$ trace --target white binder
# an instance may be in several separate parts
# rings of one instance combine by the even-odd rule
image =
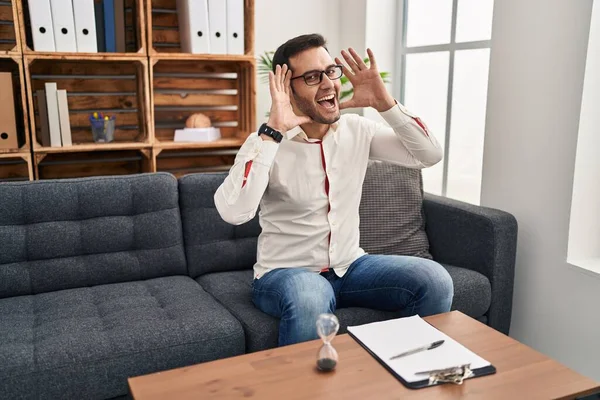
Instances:
[[[77,52],[77,47],[75,35],[75,29],[72,0],[50,0],[50,5],[51,5],[54,36],[56,51],[61,52]]]
[[[57,90],[57,99],[59,115],[59,119],[61,136],[63,146],[72,146],[72,139],[70,123],[68,103],[67,94],[67,90]]]
[[[62,143],[60,127],[60,122],[58,106],[57,91],[57,83],[53,82],[47,82],[45,85],[46,99],[46,103],[48,114],[48,119],[50,135],[50,143],[51,147],[61,147]]]
[[[230,54],[244,54],[244,0],[227,0],[227,52]]]
[[[209,23],[210,33],[210,52],[214,54],[227,54],[227,5],[226,0],[208,0]]]
[[[98,53],[94,4],[94,0],[75,0],[73,3],[73,10],[76,33],[76,38],[77,50],[80,52]]]
[[[179,23],[179,27],[181,48],[183,52],[196,54],[203,53],[210,53],[210,40],[208,8],[208,0],[177,0],[177,10]]]
[[[55,52],[55,47],[50,0],[29,0],[29,10],[33,41],[35,51]]]

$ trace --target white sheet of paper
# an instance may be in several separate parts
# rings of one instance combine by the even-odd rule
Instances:
[[[409,383],[428,379],[428,375],[417,375],[418,372],[441,369],[467,364],[471,364],[471,369],[475,369],[488,366],[490,363],[437,329],[418,316],[408,317],[372,323],[358,326],[348,327],[348,331],[354,335],[375,354],[405,380]],[[414,348],[430,344],[439,340],[446,340],[440,347],[430,350],[424,351],[396,359],[390,360],[393,356]]]

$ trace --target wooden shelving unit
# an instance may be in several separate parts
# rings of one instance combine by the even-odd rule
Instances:
[[[17,0],[0,0],[0,55],[21,54],[21,45],[19,23],[17,4]]]
[[[174,54],[181,55],[180,41],[176,0],[146,0],[147,42],[148,43],[149,55],[166,54]],[[254,51],[254,0],[244,0],[245,15],[244,20],[244,40],[245,54],[253,57]]]
[[[30,152],[22,152],[18,153],[6,153],[0,154],[0,182],[19,181],[34,180],[34,175],[33,170],[32,157]]]
[[[124,149],[150,147],[151,143],[149,119],[150,111],[150,102],[147,89],[148,83],[148,62],[146,58],[134,56],[78,55],[59,55],[37,54],[24,56],[26,81],[31,92],[28,98],[34,152],[62,152],[105,150],[107,145],[117,150],[122,145]],[[56,82],[58,89],[67,89],[73,146],[67,147],[44,148],[41,144],[37,90],[43,90],[46,82]],[[94,143],[89,124],[89,116],[95,112],[116,116],[115,142],[107,144]]]
[[[152,164],[152,154],[150,149],[128,150],[117,150],[95,149],[95,151],[52,153],[35,153],[35,159],[34,168],[37,179],[51,179],[94,176],[105,175],[117,175],[132,174],[148,172],[153,172],[154,168]]]
[[[244,100],[248,93],[252,93],[254,85],[253,79],[248,79],[247,69],[254,70],[254,64],[251,60],[245,59],[233,61],[223,58],[217,60],[207,60],[190,56],[176,58],[172,57],[150,56],[150,71],[152,92],[151,105],[155,144],[159,145],[166,142],[172,142],[175,129],[183,128],[188,117],[195,112],[200,112],[208,116],[216,127],[220,128],[222,139],[230,141],[243,141],[254,125],[254,118],[250,115],[251,103]]]
[[[197,54],[181,53],[176,0],[149,0],[146,4],[147,36],[150,64],[150,81],[153,136],[153,158],[157,171],[167,171],[179,176],[187,173],[230,169],[237,151],[249,134],[256,129],[255,82],[256,61],[254,54],[254,0],[245,0],[244,36],[245,46],[244,55]],[[186,119],[195,112],[200,112],[208,116],[221,133],[222,139],[211,143],[182,143],[173,141],[174,130],[184,127]]]
[[[200,148],[182,148],[172,149],[166,148],[159,151],[155,149],[153,162],[156,166],[156,171],[162,171],[169,172],[178,177],[190,173],[224,171],[228,170],[233,163],[239,147],[224,147],[219,149],[209,148],[205,148],[200,151]]]
[[[16,64],[12,68],[19,75],[24,141],[19,148],[0,152],[11,163],[0,164],[0,182],[5,171],[8,178],[26,177],[40,179],[166,171],[181,175],[186,173],[229,169],[239,148],[249,133],[256,129],[254,31],[254,0],[245,0],[245,55],[193,54],[181,53],[175,0],[125,0],[127,53],[81,53],[39,52],[34,50],[29,19],[28,0],[0,1],[0,21],[10,17],[16,45],[2,47],[2,36],[10,36],[0,23],[0,71],[10,63]],[[59,89],[67,89],[73,146],[65,147],[42,146],[36,90],[44,89],[45,82],[56,82]],[[182,143],[173,141],[175,129],[183,127],[187,118],[195,112],[203,112],[221,130],[222,140],[209,143]],[[88,119],[94,111],[116,116],[115,141],[110,143],[94,143]],[[23,160],[28,172],[24,175],[19,160]],[[18,164],[19,174],[12,171]],[[11,165],[11,172],[3,165]]]

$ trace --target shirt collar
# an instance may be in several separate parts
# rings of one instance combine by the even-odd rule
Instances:
[[[285,133],[285,136],[287,140],[291,140],[295,137],[299,135],[302,139],[307,139],[307,137],[305,133],[300,126],[296,126],[298,127],[293,128]],[[337,144],[338,140],[339,121],[336,122],[330,125],[330,131],[332,131],[333,137],[336,144]]]

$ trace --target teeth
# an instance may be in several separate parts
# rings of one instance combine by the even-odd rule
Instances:
[[[331,95],[323,97],[317,100],[318,102],[328,100],[332,100],[334,99],[334,95],[332,93]]]

